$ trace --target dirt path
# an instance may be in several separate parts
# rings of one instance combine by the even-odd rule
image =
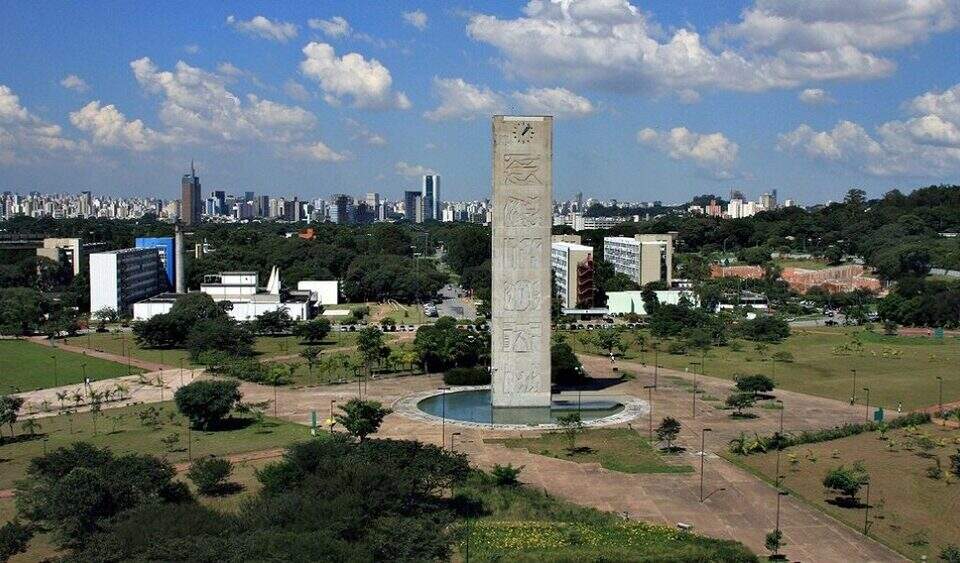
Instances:
[[[121,355],[100,351],[85,347],[72,345],[61,342],[54,345],[53,342],[45,337],[29,337],[30,341],[49,347],[53,347],[67,351],[111,361],[116,363],[125,364],[129,362],[130,365],[150,372],[173,368],[174,366],[167,365],[159,363],[145,361],[132,356],[129,357]]]

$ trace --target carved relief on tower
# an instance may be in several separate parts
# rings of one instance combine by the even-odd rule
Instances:
[[[516,280],[514,281],[506,281],[503,286],[504,306],[504,311],[539,311],[541,307],[541,303],[543,295],[540,280]]]
[[[541,164],[539,155],[510,153],[503,155],[503,183],[507,185],[534,186],[539,186],[544,184],[539,175]]]
[[[542,225],[544,220],[541,211],[541,202],[539,196],[509,196],[503,207],[503,224],[507,227],[537,227]]]
[[[544,254],[543,251],[544,239],[539,237],[508,237],[503,237],[502,253],[503,267],[508,270],[512,270],[524,268],[538,268],[544,266],[543,261]]]
[[[518,322],[514,323],[504,323],[500,337],[501,349],[506,352],[527,353],[538,350],[541,342],[542,328],[540,322]]]

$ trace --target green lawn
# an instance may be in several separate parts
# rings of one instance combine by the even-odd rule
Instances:
[[[714,348],[707,352],[704,372],[710,376],[732,379],[735,375],[760,373],[772,376],[781,388],[848,402],[855,389],[858,403],[863,403],[866,394],[863,388],[870,387],[870,403],[894,410],[900,400],[906,410],[938,404],[939,385],[936,376],[943,377],[943,399],[945,403],[960,400],[960,337],[937,340],[927,337],[886,336],[879,332],[870,332],[858,327],[819,327],[806,329],[794,329],[792,335],[781,344],[771,344],[761,353],[754,342],[739,340],[740,351],[734,351],[734,345]],[[667,341],[662,341],[655,360],[662,366],[678,370],[699,369],[700,352],[674,356],[666,352]],[[648,349],[642,352],[633,342],[633,336],[626,336],[632,346],[625,357],[653,365],[655,358],[649,333],[642,331],[648,341]],[[596,353],[597,349],[580,341],[581,333],[569,333],[569,342],[580,352]],[[792,362],[772,362],[770,356],[777,351],[789,351],[794,358]],[[853,381],[853,369],[857,375],[856,388]],[[858,340],[863,347],[851,345]]]
[[[503,444],[507,447],[526,449],[532,453],[579,463],[598,463],[606,469],[628,473],[686,473],[692,471],[691,467],[682,464],[662,454],[651,446],[648,440],[630,428],[597,428],[584,430],[576,439],[576,450],[572,454],[568,449],[569,443],[561,432],[545,433],[537,437],[487,439],[486,442]]]
[[[20,440],[9,443],[9,430],[5,428],[7,439],[0,447],[0,489],[12,488],[15,481],[23,477],[30,459],[50,450],[78,441],[86,441],[99,446],[108,446],[117,453],[133,451],[160,456],[174,463],[187,460],[189,452],[194,458],[206,455],[220,455],[281,447],[309,437],[309,427],[267,418],[262,427],[245,418],[237,418],[237,429],[206,432],[190,431],[190,452],[187,447],[187,429],[184,418],[178,415],[172,402],[144,405],[104,410],[96,420],[97,434],[94,434],[94,422],[89,412],[38,419],[41,428],[32,440],[16,425]],[[161,425],[155,429],[142,425],[138,413],[151,407],[162,409]],[[180,440],[169,449],[161,440],[175,433]]]
[[[95,380],[111,378],[128,375],[128,365],[108,361],[48,347],[25,340],[0,340],[0,394],[12,392],[32,390],[83,382],[84,370],[87,376]],[[143,371],[133,367],[129,373],[136,374]]]
[[[182,359],[184,366],[191,365],[188,352],[182,349],[163,349],[141,348],[136,342],[132,333],[98,333],[73,337],[65,340],[71,345],[121,355],[128,355],[146,361],[177,367]],[[256,352],[263,358],[298,354],[306,345],[302,344],[299,338],[292,336],[271,337],[264,336],[256,338],[254,346]],[[331,332],[323,342],[318,345],[322,348],[331,348],[356,345],[356,333]]]
[[[916,562],[925,555],[928,561],[937,561],[940,549],[947,543],[960,544],[960,487],[955,476],[949,477],[950,463],[948,456],[957,453],[960,448],[960,431],[928,424],[912,429],[902,429],[888,432],[883,440],[877,433],[866,433],[832,441],[797,446],[783,450],[781,454],[781,473],[784,477],[783,488],[862,533],[865,515],[869,517],[869,534]],[[848,467],[858,461],[862,462],[870,477],[869,516],[865,509],[866,502],[865,491],[861,492],[858,505],[848,506],[835,501],[836,494],[825,489],[821,483],[827,471],[842,464]],[[776,452],[747,456],[724,454],[728,459],[771,482],[776,474]],[[936,467],[938,458],[943,472],[937,479],[929,475],[928,470]],[[928,451],[919,445],[926,440]],[[789,555],[789,545],[784,551]]]
[[[792,267],[813,270],[819,270],[831,267],[826,261],[818,260],[792,259],[776,259],[773,263],[782,268]]]

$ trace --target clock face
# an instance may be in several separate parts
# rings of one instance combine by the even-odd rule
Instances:
[[[516,123],[513,133],[513,136],[516,142],[521,143],[529,143],[533,138],[535,134],[535,130],[533,124],[529,122],[521,121]]]

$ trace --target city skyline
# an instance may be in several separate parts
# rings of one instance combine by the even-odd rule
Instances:
[[[845,3],[825,9],[764,0],[692,8],[668,3],[537,3],[488,6],[391,4],[372,11],[345,2],[320,6],[186,5],[155,11],[145,6],[7,4],[0,30],[8,39],[0,50],[0,191],[95,192],[114,196],[177,199],[185,162],[195,155],[205,198],[214,190],[298,195],[309,199],[374,191],[396,200],[419,187],[424,172],[442,175],[444,201],[468,201],[489,197],[489,115],[496,113],[547,113],[557,115],[555,186],[558,201],[581,191],[606,200],[685,200],[703,193],[725,194],[734,187],[756,195],[776,189],[804,203],[841,199],[849,187],[862,187],[870,194],[960,180],[960,4],[956,1]],[[563,32],[566,50],[545,48]]]

